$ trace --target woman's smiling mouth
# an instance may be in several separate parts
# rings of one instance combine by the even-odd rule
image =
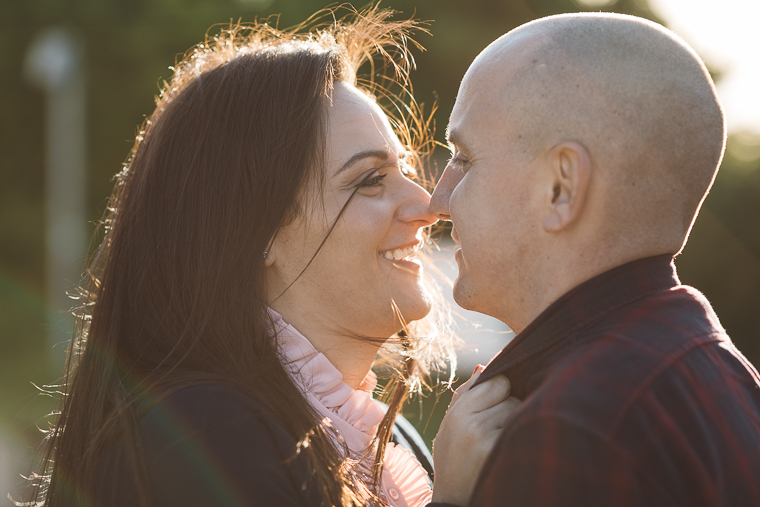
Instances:
[[[380,257],[390,261],[407,261],[411,262],[415,260],[416,252],[424,245],[424,241],[417,242],[417,244],[410,246],[382,251],[378,253]]]

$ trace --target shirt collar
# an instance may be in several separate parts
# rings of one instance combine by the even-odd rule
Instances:
[[[480,383],[499,374],[506,374],[513,386],[513,393],[520,392],[524,389],[514,388],[521,384],[521,378],[512,378],[517,371],[525,371],[523,363],[534,360],[542,353],[571,333],[587,327],[597,322],[613,311],[643,297],[652,292],[680,285],[673,262],[673,255],[666,254],[634,261],[612,269],[586,281],[565,294],[548,307],[504,348],[489,364],[476,383]]]

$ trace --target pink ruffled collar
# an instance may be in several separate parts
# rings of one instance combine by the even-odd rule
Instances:
[[[322,353],[318,352],[304,335],[283,320],[282,316],[270,309],[276,328],[279,350],[283,358],[284,365],[307,400],[322,416],[327,417],[344,441],[353,457],[362,457],[370,445],[384,416],[384,407],[371,396],[378,380],[371,370],[356,391],[343,381],[343,376]],[[382,488],[388,502],[395,507],[416,507],[428,504],[432,495],[425,471],[410,451],[390,443],[386,450]]]

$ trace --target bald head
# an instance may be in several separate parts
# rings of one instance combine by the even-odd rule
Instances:
[[[527,161],[563,141],[575,141],[586,147],[591,157],[597,187],[605,190],[595,197],[602,200],[608,234],[625,243],[655,242],[660,249],[674,253],[680,250],[721,161],[725,139],[724,119],[713,84],[703,63],[690,47],[671,32],[654,23],[630,16],[607,14],[567,14],[540,19],[513,30],[484,49],[467,72],[461,88],[483,89],[504,119],[503,140],[521,147]]]

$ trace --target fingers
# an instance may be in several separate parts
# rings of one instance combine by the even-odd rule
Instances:
[[[514,397],[510,397],[505,400],[481,412],[481,415],[485,417],[493,426],[492,430],[498,432],[503,428],[506,421],[509,417],[517,408],[521,404],[521,400]]]
[[[516,409],[522,402],[521,400],[513,396],[511,396],[507,398],[506,402],[508,409],[510,413]]]
[[[480,412],[488,409],[506,400],[510,392],[511,384],[505,375],[498,375],[470,389],[459,396],[458,403],[467,406],[462,408],[470,412]]]
[[[463,393],[468,391],[472,385],[476,382],[482,372],[484,371],[485,367],[480,363],[475,369],[471,377],[463,384],[456,389],[453,396],[449,406],[452,407]]]
[[[507,420],[519,405],[521,401],[514,397],[507,397],[510,390],[510,383],[506,377],[499,375],[471,389],[458,391],[459,399],[455,408],[450,407],[441,425],[433,446],[434,458],[436,470],[434,492],[434,499],[439,502],[451,502],[464,505],[471,494],[479,472],[500,436]]]

